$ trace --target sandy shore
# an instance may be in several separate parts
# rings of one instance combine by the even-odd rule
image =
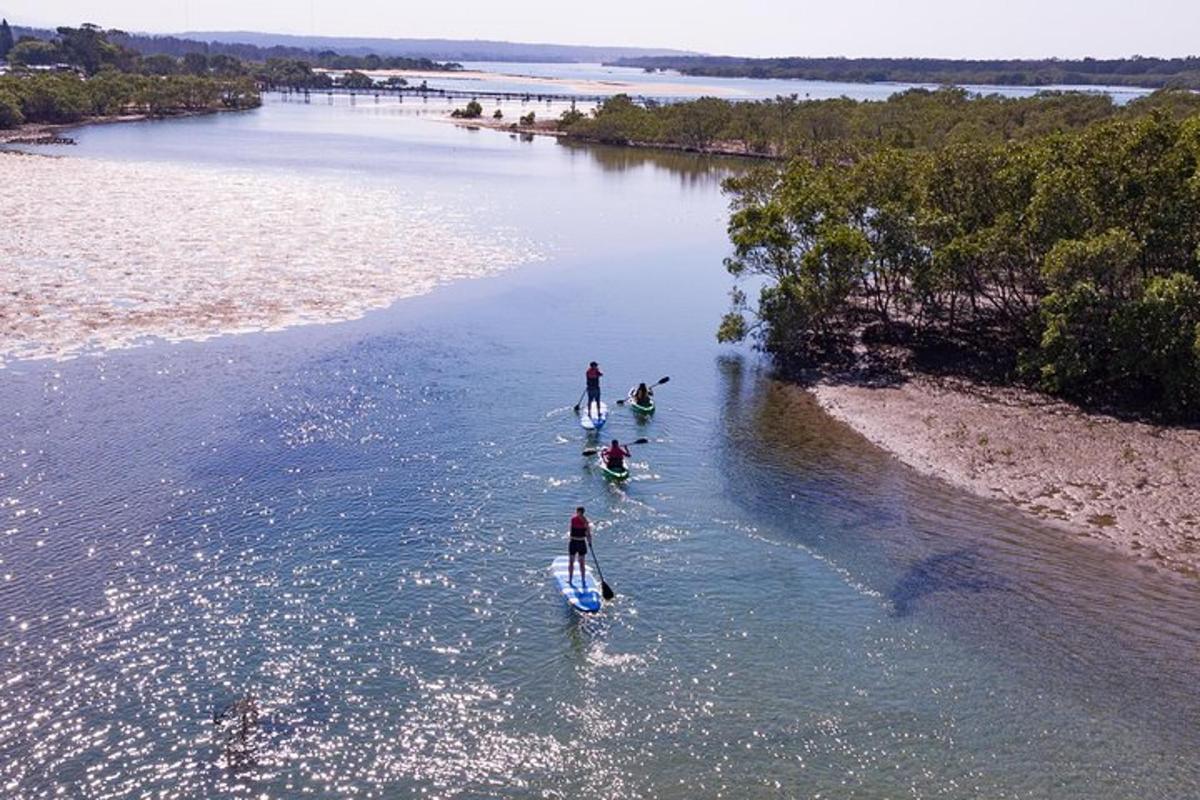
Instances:
[[[1074,407],[1022,390],[986,388],[963,382],[915,378],[899,386],[878,388],[824,381],[810,390],[827,412],[914,468],[982,496],[1010,504],[1076,535],[1086,536],[1153,564],[1195,575],[1200,574],[1200,431],[1156,426],[1085,413]]]
[[[390,77],[403,77],[412,85],[421,81],[456,82],[460,81],[467,85],[459,88],[469,89],[473,86],[482,90],[491,89],[487,84],[518,82],[545,87],[545,91],[568,90],[587,95],[603,95],[628,94],[636,96],[674,95],[679,96],[739,97],[746,96],[745,92],[731,87],[690,83],[646,83],[617,80],[600,80],[535,76],[511,73],[468,70],[454,71],[391,70],[365,70],[365,74],[378,79]],[[339,70],[323,70],[338,74]]]
[[[88,350],[133,346],[151,337],[171,340],[204,338],[231,332],[277,329],[292,325],[349,319],[451,281],[485,275],[541,257],[536,246],[508,230],[484,225],[485,214],[466,215],[389,184],[341,178],[0,153],[0,171],[7,185],[21,188],[0,194],[0,366],[15,358],[72,356]]]

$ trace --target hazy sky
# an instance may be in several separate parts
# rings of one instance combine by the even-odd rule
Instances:
[[[603,2],[549,2],[545,0],[455,0],[447,2],[396,2],[353,0],[1,0],[0,14],[17,23],[55,25],[88,21],[132,31],[247,30],[305,34],[505,39],[514,41],[671,47],[737,55],[796,55],[994,57],[1185,55],[1200,53],[1200,0],[897,0],[750,0],[727,2],[696,0],[607,0]]]

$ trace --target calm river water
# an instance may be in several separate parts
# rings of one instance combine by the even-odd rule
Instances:
[[[723,164],[458,129],[398,103],[322,102],[276,103],[244,115],[83,129],[68,156],[272,171],[332,172],[364,187],[395,185],[529,236],[546,258],[497,277],[457,283],[355,321],[120,351],[63,362],[21,361],[0,372],[0,791],[6,798],[255,797],[960,798],[1193,798],[1200,794],[1200,588],[1151,572],[914,474],[820,414],[808,400],[771,380],[751,353],[717,346],[712,335],[726,299]],[[635,451],[633,480],[624,488],[605,482],[579,453],[588,443],[571,412],[589,359],[601,361],[610,397],[636,381],[671,376],[650,422],[615,411],[610,433],[653,440]],[[619,597],[600,617],[581,621],[563,607],[546,573],[577,503],[597,522],[600,563]],[[230,765],[212,716],[249,692],[261,707],[253,753]]]

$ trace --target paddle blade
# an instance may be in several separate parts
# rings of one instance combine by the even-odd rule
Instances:
[[[603,600],[610,601],[615,598],[615,593],[607,583],[602,580],[601,585]]]
[[[627,399],[620,399],[616,401],[616,405],[620,406],[625,404],[626,400]]]
[[[599,452],[598,448],[589,448],[582,451],[582,456],[591,456],[595,455]]]
[[[670,381],[670,377],[669,376],[665,376],[659,380],[656,385],[666,384]]]
[[[639,438],[630,444],[642,445],[640,444],[646,444],[650,441],[646,438]]]

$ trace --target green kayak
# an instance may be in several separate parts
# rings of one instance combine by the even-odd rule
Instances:
[[[599,467],[604,476],[610,479],[620,481],[626,480],[630,477],[630,473],[627,467],[621,470],[614,470],[609,468],[603,456],[600,456],[597,461]]]
[[[632,410],[638,413],[649,415],[655,413],[655,406],[652,398],[648,405],[639,405],[634,399],[634,392],[631,390],[628,396],[628,404]]]

